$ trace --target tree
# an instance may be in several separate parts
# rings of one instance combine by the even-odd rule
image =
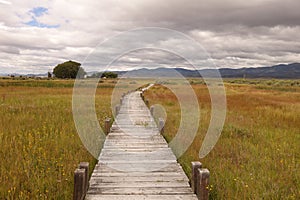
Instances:
[[[54,68],[53,73],[56,76],[54,77],[66,79],[67,78],[71,78],[75,79],[77,75],[77,73],[79,78],[83,78],[86,74],[86,73],[82,67],[81,66],[80,68],[81,64],[73,61],[69,61],[59,64]]]
[[[118,76],[119,75],[113,72],[104,72],[101,76],[101,78],[105,78],[103,77],[110,78],[117,78]]]
[[[47,76],[49,77],[47,78],[52,78],[52,76],[51,72],[48,72]]]
[[[98,72],[94,73],[87,77],[90,78],[100,78],[102,74],[101,72]]]

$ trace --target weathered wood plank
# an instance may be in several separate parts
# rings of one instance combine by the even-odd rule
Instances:
[[[166,173],[166,172],[151,172],[144,173],[146,172],[134,172],[130,173],[116,172],[94,172],[93,175],[93,177],[119,177],[117,178],[124,177],[153,177],[158,176],[165,177],[169,176],[171,177],[180,176],[184,177],[186,175],[182,172],[170,172]]]
[[[147,182],[145,181],[154,182],[188,182],[188,178],[183,176],[182,175],[182,174],[175,176],[168,176],[164,174],[160,174],[165,176],[128,176],[119,176],[117,179],[116,176],[105,177],[100,175],[101,176],[93,176],[90,180],[90,182],[96,181],[102,183],[106,184],[105,183],[124,182]]]
[[[113,200],[197,200],[197,198],[192,194],[187,194],[183,195],[89,195],[85,198],[88,200],[108,200],[106,199]]]
[[[98,187],[90,187],[88,192],[87,194],[134,194],[140,194],[140,195],[144,194],[148,194],[148,195],[152,194],[156,195],[161,194],[167,194],[165,195],[172,194],[182,194],[180,195],[187,194],[192,194],[192,191],[190,187],[127,187],[117,188],[119,187],[104,188],[100,186]]]
[[[95,188],[141,188],[160,187],[160,188],[164,187],[168,188],[169,187],[175,188],[176,187],[186,187],[190,188],[189,184],[187,182],[183,181],[159,181],[134,181],[120,182],[122,181],[114,182],[105,182],[105,184],[99,180],[97,179],[92,179],[90,182],[90,187]]]
[[[149,152],[164,151],[171,152],[173,151],[169,148],[164,147],[160,148],[152,148],[146,147],[148,148],[131,148],[125,149],[113,148],[109,149],[109,148],[102,149],[101,153],[104,152],[110,153],[119,152],[133,152],[137,153],[144,152]]]
[[[147,145],[147,148],[161,148],[163,147],[168,148],[168,145],[166,144],[161,144],[145,143],[139,143],[141,144],[136,143],[134,144],[122,144],[106,145],[105,148],[108,149],[106,148],[111,148],[116,149],[116,148],[120,149],[135,148],[140,148],[145,149],[145,145]]]

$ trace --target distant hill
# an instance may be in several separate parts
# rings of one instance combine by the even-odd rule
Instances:
[[[240,77],[253,78],[282,78],[299,79],[300,77],[300,63],[294,63],[286,65],[284,64],[277,65],[270,67],[249,68],[234,69],[230,69],[226,68],[220,69],[220,72],[224,78],[228,78],[232,77],[236,78]]]
[[[190,77],[199,77],[199,72],[193,70],[189,70],[181,68],[160,68],[152,69],[142,68],[142,69],[127,71],[116,71],[115,74],[116,72],[119,76],[130,77],[177,77],[181,75],[181,76]]]
[[[33,74],[27,74],[13,73],[0,73],[0,76],[5,76],[3,77],[8,76],[13,76],[17,77],[21,76],[30,77],[47,77],[48,75],[47,73]]]
[[[291,79],[300,79],[300,63],[293,63],[291,64],[282,64],[269,67],[245,68],[236,69],[226,68],[222,68],[218,70],[223,78],[268,78]],[[126,71],[115,71],[119,76],[130,77],[177,77],[178,73],[185,77],[201,77],[200,73],[201,74],[207,77],[214,77],[214,73],[215,69],[205,69],[197,71],[198,70],[191,70],[180,68],[163,68],[149,69],[143,68],[138,70]]]
[[[228,68],[224,68],[218,69],[223,78],[267,78],[290,79],[300,79],[300,63],[294,63],[290,64],[282,64],[269,67],[245,68],[234,69]],[[178,73],[179,74],[185,77],[201,77],[203,74],[207,77],[214,77],[214,73],[215,69],[205,69],[197,71],[198,70],[191,70],[180,68],[160,68],[152,69],[142,68],[142,69],[127,71],[113,71],[120,76],[129,77],[178,77]],[[47,73],[43,74],[19,74],[13,73],[10,75],[18,76],[23,75],[21,76],[34,77],[47,77]],[[87,72],[88,77],[89,76],[100,72],[94,71],[90,72]],[[7,74],[0,74],[0,76],[7,76]]]

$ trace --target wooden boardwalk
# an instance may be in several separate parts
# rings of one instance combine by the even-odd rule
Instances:
[[[123,97],[119,112],[108,136],[107,137],[100,155],[99,161],[94,170],[90,181],[90,185],[86,197],[87,200],[141,200],[139,199],[166,200],[182,199],[189,200],[196,200],[197,198],[190,187],[188,179],[180,165],[177,163],[177,159],[160,133],[147,107],[140,96],[140,92],[136,91],[128,94]]]

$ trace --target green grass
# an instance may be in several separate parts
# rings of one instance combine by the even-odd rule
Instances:
[[[277,85],[268,85],[268,89],[256,87],[264,85],[267,80],[247,80],[246,83],[238,84],[233,80],[225,80],[227,96],[227,116],[224,128],[221,136],[217,144],[211,152],[205,158],[200,160],[211,172],[210,189],[210,199],[300,199],[300,174],[299,169],[300,153],[299,149],[300,143],[300,90],[299,86],[281,85],[285,90],[278,90]],[[199,160],[198,154],[210,120],[210,101],[208,92],[206,86],[200,81],[197,83],[194,79],[193,86],[194,90],[198,97],[201,109],[201,119],[197,136],[192,144],[185,154],[178,159],[189,177],[191,174],[191,161]],[[168,89],[160,85],[156,85],[146,92],[145,97],[149,102],[150,106],[154,104],[161,104],[165,109],[167,113],[167,118],[164,136],[169,141],[174,137],[178,129],[179,124],[180,108],[175,95]],[[248,81],[255,82],[257,84],[249,84]],[[284,80],[283,82],[293,82],[295,81]],[[279,82],[277,80],[271,82]]]

